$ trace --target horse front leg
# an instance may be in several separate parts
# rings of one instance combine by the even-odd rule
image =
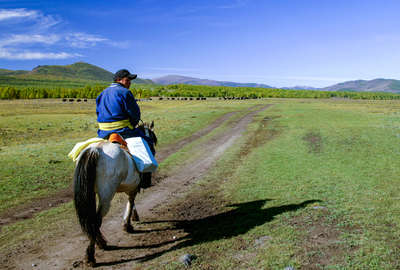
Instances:
[[[133,204],[133,211],[131,219],[133,221],[139,222],[140,221],[139,216],[137,212],[136,208],[134,204],[134,201]]]
[[[135,198],[137,194],[137,191],[128,193],[129,199],[127,203],[123,219],[124,219],[124,230],[129,233],[133,233],[134,231],[133,227],[130,220],[139,221],[139,217],[134,203]]]

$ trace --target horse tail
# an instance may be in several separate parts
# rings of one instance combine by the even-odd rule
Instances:
[[[95,189],[96,171],[96,167],[99,157],[99,152],[97,148],[91,148],[91,147],[83,151],[75,168],[74,177],[74,204],[81,228],[91,241],[95,241],[98,236],[102,237],[99,229],[100,225],[98,221],[96,210],[96,196]]]

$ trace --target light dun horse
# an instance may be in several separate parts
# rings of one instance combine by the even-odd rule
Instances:
[[[99,142],[91,145],[81,153],[75,168],[74,179],[74,203],[79,222],[83,231],[88,237],[90,241],[86,251],[86,260],[89,265],[94,266],[96,262],[95,257],[95,242],[102,249],[108,249],[107,243],[100,230],[103,218],[110,209],[111,202],[116,192],[125,192],[129,197],[124,216],[124,229],[128,232],[133,232],[133,228],[131,224],[131,220],[138,220],[138,216],[134,204],[134,200],[140,189],[140,175],[131,156],[117,144],[106,142]],[[139,126],[147,136],[150,136],[156,145],[157,139],[153,131],[154,126],[154,122],[149,125],[144,123]],[[98,196],[98,207],[96,207],[96,192]],[[151,173],[146,173],[144,177],[151,177]]]

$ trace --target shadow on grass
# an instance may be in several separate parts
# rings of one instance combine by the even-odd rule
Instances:
[[[141,257],[130,259],[105,263],[100,263],[96,266],[115,265],[132,261],[138,261],[145,262],[163,255],[164,253],[190,246],[222,239],[227,239],[244,234],[255,227],[262,225],[273,220],[275,216],[288,212],[295,211],[315,202],[320,202],[320,200],[308,200],[298,204],[290,204],[262,209],[263,205],[271,199],[265,199],[249,202],[229,205],[226,207],[236,207],[234,209],[215,215],[193,220],[165,220],[149,222],[143,222],[143,224],[162,223],[174,223],[174,229],[182,229],[187,233],[186,237],[178,239],[179,243],[171,248]]]

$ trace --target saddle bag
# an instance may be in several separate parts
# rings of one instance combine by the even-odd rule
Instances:
[[[148,144],[143,138],[139,137],[134,137],[125,139],[127,143],[128,148],[136,164],[138,171],[142,173],[155,172],[158,166],[158,164],[153,154],[152,153]]]

